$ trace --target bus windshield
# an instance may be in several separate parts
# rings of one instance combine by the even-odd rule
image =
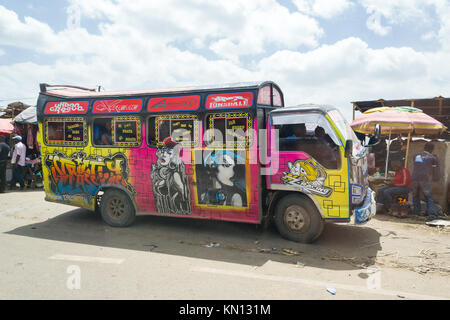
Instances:
[[[345,141],[348,140],[352,140],[354,145],[354,146],[358,147],[361,145],[359,140],[356,136],[354,132],[347,121],[343,116],[339,110],[333,110],[329,112],[328,113],[328,114],[342,135]]]

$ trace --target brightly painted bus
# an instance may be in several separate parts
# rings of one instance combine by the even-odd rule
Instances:
[[[254,83],[242,83],[203,87],[189,87],[154,90],[107,92],[72,86],[54,86],[42,84],[37,106],[41,152],[46,200],[80,207],[99,212],[106,223],[112,226],[123,227],[131,225],[137,215],[151,215],[232,221],[259,224],[273,221],[283,237],[300,242],[312,242],[321,234],[325,220],[337,222],[349,222],[354,213],[356,223],[365,223],[375,214],[374,193],[368,186],[366,153],[339,110],[330,106],[306,105],[285,108],[283,93],[278,85],[270,81]]]

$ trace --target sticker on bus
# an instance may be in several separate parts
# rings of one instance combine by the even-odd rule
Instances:
[[[213,109],[234,108],[248,108],[252,106],[253,102],[253,93],[249,92],[242,92],[240,93],[218,94],[209,95],[207,98],[206,105],[206,109]]]
[[[89,102],[87,101],[61,101],[59,102],[48,102],[45,107],[44,112],[46,114],[83,114],[87,113]]]
[[[95,101],[93,108],[93,113],[136,113],[141,111],[142,105],[142,99],[125,99],[123,100],[101,100]]]
[[[173,111],[186,111],[197,110],[200,105],[200,96],[197,95],[193,96],[185,96],[169,97],[151,98],[149,101],[147,110],[150,112]]]

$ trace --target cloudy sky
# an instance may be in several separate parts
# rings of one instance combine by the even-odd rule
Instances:
[[[339,106],[347,118],[351,119],[351,101],[376,99],[421,98],[450,95],[450,0],[165,0],[0,0],[0,106],[18,100],[35,105],[39,83],[73,84],[88,87],[102,86],[107,90],[142,89],[265,80],[272,80],[278,83],[284,91],[286,103],[292,105],[303,103],[324,103]]]

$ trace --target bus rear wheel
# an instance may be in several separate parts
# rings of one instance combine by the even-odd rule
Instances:
[[[323,230],[324,224],[323,220],[314,204],[310,200],[303,197],[303,196],[293,194],[283,197],[278,203],[275,209],[274,221],[279,232],[283,237],[292,241],[304,243],[310,243],[316,240],[321,234]]]
[[[126,227],[130,225],[134,222],[135,216],[135,210],[133,205],[131,201],[127,195],[123,191],[115,190],[111,189],[106,191],[102,196],[100,205],[100,209],[101,215],[104,221],[109,225],[115,227]]]

